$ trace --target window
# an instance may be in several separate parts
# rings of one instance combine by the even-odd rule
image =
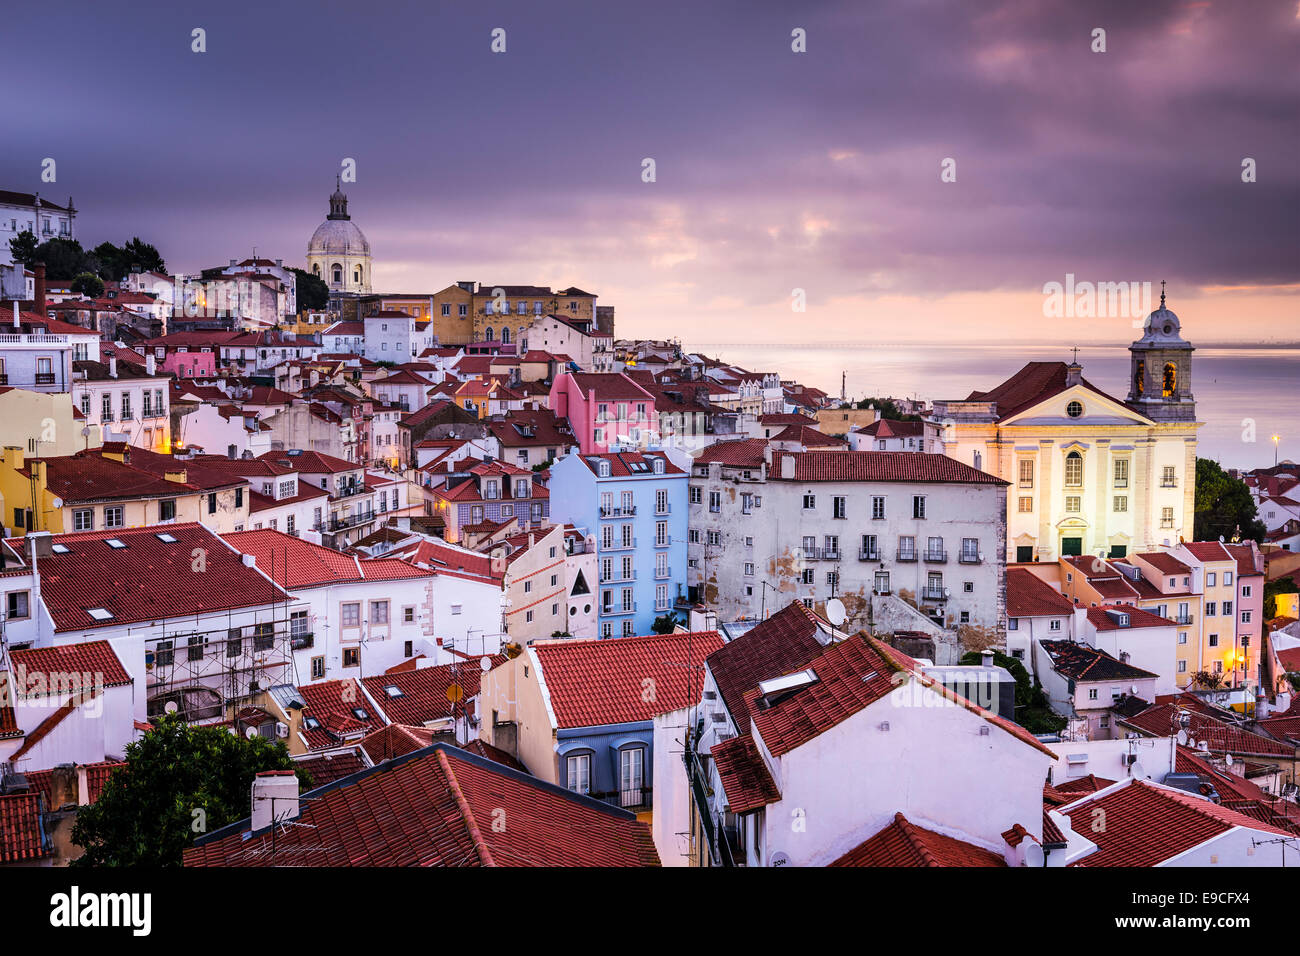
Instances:
[[[1114,487],[1118,489],[1125,489],[1128,487],[1129,475],[1129,459],[1116,459],[1113,466]]]
[[[835,496],[832,498],[833,508],[833,518],[838,519],[846,519],[846,497],[842,496]]]
[[[216,492],[208,493],[208,514],[215,514],[217,511],[217,505],[218,497]]]
[[[1113,501],[1113,510],[1117,513],[1124,513],[1129,509],[1127,508],[1128,500],[1127,496],[1114,496]]]
[[[702,490],[699,486],[693,485],[689,489],[689,502],[692,504],[700,504],[702,501]]]
[[[644,786],[644,766],[645,748],[636,747],[625,749],[620,752],[620,805],[625,806],[638,806],[642,801],[642,790]]]
[[[806,568],[802,570],[802,575],[801,577],[802,583],[810,585],[815,583],[815,571],[811,568]]]
[[[94,529],[94,513],[93,509],[79,509],[73,511],[73,531],[89,531]]]
[[[1176,470],[1175,466],[1164,466],[1162,469],[1162,475],[1161,486],[1167,488],[1177,487]]]
[[[803,497],[803,502],[802,506],[804,510],[815,510],[815,495],[811,494],[805,494]]]
[[[1241,588],[1241,594],[1243,598],[1247,598],[1251,597],[1252,591],[1252,586],[1248,585],[1243,585]]]
[[[913,519],[925,519],[926,515],[926,507],[925,509],[926,500],[925,496],[918,495],[913,497]]]
[[[106,506],[104,510],[104,528],[118,528],[124,526],[124,510],[123,506]]]
[[[370,602],[370,623],[373,625],[387,625],[389,622],[389,602],[386,600],[375,600]]]
[[[1205,577],[1206,577],[1205,583],[1207,587],[1212,587],[1216,585],[1217,577],[1215,572],[1207,572]]]
[[[1031,513],[1033,510],[1033,497],[1021,496],[1018,499],[1018,513]]]
[[[1088,699],[1091,700],[1098,700],[1098,690],[1095,688],[1089,688]]]
[[[1251,623],[1252,617],[1252,612],[1248,610],[1243,610],[1241,613],[1241,619],[1242,623]]]
[[[1233,602],[1229,601],[1224,601],[1222,604],[1222,615],[1229,617],[1233,615]]]
[[[1057,619],[1054,619],[1049,622],[1049,631],[1061,631],[1061,620]]]
[[[1023,458],[1019,460],[1019,473],[1018,486],[1021,488],[1032,488],[1034,483],[1034,463],[1033,459]]]
[[[1208,638],[1208,646],[1213,647],[1217,647],[1219,642],[1219,636],[1216,634],[1211,634]]]
[[[159,521],[170,521],[175,519],[176,515],[176,499],[167,499],[159,501]]]
[[[131,395],[129,392],[121,392],[121,417],[123,421],[127,421],[133,418],[132,412]]]
[[[1187,632],[1180,632],[1178,636],[1178,642],[1181,646],[1187,644],[1188,638]]]
[[[900,536],[898,547],[898,560],[914,561],[916,559],[915,540],[915,536]]]
[[[325,658],[322,656],[311,658],[311,675],[313,679],[322,679],[325,675]]]
[[[719,491],[711,491],[709,497],[709,511],[712,513],[716,513],[720,512],[721,496]]]
[[[1079,418],[1083,413],[1083,407],[1081,403],[1077,401],[1071,401],[1066,408],[1067,415],[1072,418]]]
[[[112,397],[110,393],[105,393],[101,399],[101,420],[107,422],[113,421],[114,416],[113,412]]]
[[[360,608],[361,606],[359,602],[351,602],[342,604],[342,626],[346,628],[355,628],[360,626]]]
[[[1069,513],[1077,513],[1081,511],[1081,496],[1067,496],[1065,499],[1065,510]]]
[[[890,593],[890,576],[888,571],[876,571],[874,578],[874,589],[876,593],[882,594],[886,594]]]
[[[1070,487],[1077,487],[1082,486],[1083,466],[1082,456],[1076,451],[1072,451],[1067,456],[1065,462],[1065,486]]]
[[[7,599],[7,619],[23,619],[29,617],[29,592],[25,591],[8,592]]]
[[[360,648],[342,648],[342,667],[358,667],[360,663]]]
[[[1161,511],[1161,528],[1172,529],[1174,526],[1174,509],[1171,507],[1164,507]]]
[[[885,497],[881,496],[872,496],[872,516],[873,520],[881,520],[885,518]]]

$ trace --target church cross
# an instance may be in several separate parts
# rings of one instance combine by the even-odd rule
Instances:
[[[1162,280],[1161,284],[1162,288],[1161,299],[1161,309],[1165,309],[1165,300],[1166,296],[1165,291],[1166,281]]]
[[[1079,350],[1077,346],[1072,349],[1073,357],[1073,364],[1077,364],[1077,354]]]

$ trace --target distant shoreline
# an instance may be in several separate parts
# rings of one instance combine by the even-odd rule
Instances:
[[[983,340],[976,342],[950,341],[932,344],[912,342],[843,342],[832,344],[807,343],[711,342],[689,345],[683,342],[682,347],[685,352],[694,352],[706,349],[737,348],[770,349],[796,349],[830,351],[840,351],[858,349],[913,349],[936,348],[1024,349],[1071,348],[1077,344],[1080,349],[1128,351],[1128,344],[1089,344],[1064,341],[1028,343],[1021,341],[992,342]],[[1197,350],[1252,350],[1265,349],[1281,351],[1300,350],[1300,341],[1283,343],[1266,342],[1254,343],[1230,342],[1193,343]]]

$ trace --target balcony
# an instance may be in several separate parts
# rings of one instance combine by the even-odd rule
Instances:
[[[637,539],[633,537],[627,540],[615,541],[606,545],[602,544],[600,551],[614,551],[631,550],[637,548]]]
[[[977,552],[972,552],[962,551],[959,557],[959,563],[964,564],[978,564],[982,563],[982,556]]]
[[[331,518],[326,528],[316,528],[320,531],[336,532],[376,520],[376,514],[372,512],[336,518]]]
[[[948,559],[948,553],[944,550],[927,550],[924,553],[924,561],[928,563],[947,563]]]
[[[615,605],[602,606],[601,613],[607,616],[618,616],[636,613],[638,603],[634,601],[629,605],[613,606]]]
[[[1193,615],[1189,613],[1184,614],[1179,614],[1173,618],[1178,625],[1190,625],[1193,620]]]
[[[668,535],[662,538],[655,537],[653,546],[656,548],[666,548],[672,545],[672,535]]]
[[[294,650],[308,649],[314,647],[314,636],[312,632],[307,632],[300,634],[295,634],[291,636],[291,648]]]
[[[900,562],[916,562],[918,559],[918,553],[913,550],[909,550],[899,549],[896,553],[896,560]]]
[[[55,383],[55,374],[52,372],[37,372],[35,375],[35,385],[51,385]]]
[[[667,505],[662,508],[656,507],[654,514],[657,516],[666,516],[671,514],[671,506]]]
[[[922,593],[922,600],[942,601],[948,599],[944,587],[925,586],[921,589]]]
[[[669,569],[665,568],[662,569],[656,568],[653,575],[654,580],[661,581],[671,579],[671,573]]]
[[[600,507],[600,518],[614,518],[633,517],[636,513],[636,506],[629,507]]]
[[[618,572],[614,572],[608,577],[599,577],[599,584],[604,585],[609,584],[630,583],[636,581],[636,572],[635,569],[625,576]]]
[[[838,548],[813,547],[800,549],[801,557],[805,560],[816,560],[837,561],[841,559],[841,553]]]
[[[871,549],[863,548],[858,549],[858,560],[863,561],[877,561],[881,560],[880,556],[880,552],[878,548]]]

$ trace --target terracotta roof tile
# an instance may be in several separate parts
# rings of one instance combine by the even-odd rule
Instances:
[[[1006,861],[1001,855],[959,839],[915,825],[899,812],[890,824],[831,864],[831,866],[880,867],[1006,867]]]
[[[950,482],[956,483],[1008,485],[1006,481],[971,467],[942,454],[902,451],[844,451],[835,453],[817,452],[774,452],[768,478],[781,481],[783,462],[787,457],[795,460],[794,481]]]

